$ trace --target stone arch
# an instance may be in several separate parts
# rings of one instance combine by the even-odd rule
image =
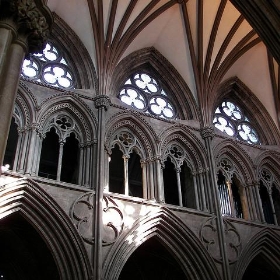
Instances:
[[[280,135],[278,129],[275,124],[271,117],[262,103],[258,99],[254,94],[242,81],[236,77],[234,77],[227,80],[221,84],[216,92],[211,97],[212,110],[212,114],[211,119],[213,120],[214,113],[216,109],[221,102],[226,99],[235,103],[240,106],[243,111],[246,111],[246,115],[250,120],[251,123],[254,127],[259,135],[261,144],[266,145],[280,145]]]
[[[34,96],[27,86],[26,86],[24,82],[20,81],[18,89],[17,96],[15,103],[14,116],[19,127],[21,127],[21,128],[30,126],[35,120],[36,116],[36,111],[35,111],[38,106],[37,102]]]
[[[280,187],[280,173],[279,175],[280,166],[279,161],[280,163],[280,154],[276,152],[274,152],[266,151],[261,154],[260,154],[258,158],[256,158],[255,163],[257,173],[256,175],[258,179],[260,177],[260,173],[262,168],[265,167],[270,170],[273,174],[275,182],[277,185],[279,189]]]
[[[196,136],[186,127],[182,126],[174,125],[161,133],[158,137],[158,139],[162,139],[158,148],[159,150],[159,154],[163,156],[166,149],[169,144],[173,142],[177,142],[181,144],[186,150],[186,154],[189,160],[190,167],[191,167],[193,172],[198,171],[207,170],[207,162],[205,156],[207,153],[202,143],[197,136]]]
[[[77,80],[76,83],[76,88],[87,89],[93,89],[97,90],[97,77],[95,69],[89,54],[87,50],[79,38],[71,28],[67,24],[67,23],[56,14],[54,12],[54,24],[53,24],[51,40],[58,43],[61,46],[63,46],[63,51],[66,57],[69,62]]]
[[[256,257],[260,255],[264,255],[267,260],[271,263],[273,267],[278,268],[278,275],[280,275],[279,266],[280,268],[280,236],[270,229],[267,228],[254,235],[251,239],[247,244],[240,256],[240,257],[234,269],[232,280],[241,280],[246,270],[249,265],[254,259]]]
[[[165,208],[162,208],[157,211],[139,219],[134,225],[131,230],[122,236],[111,248],[104,262],[104,270],[103,279],[112,280],[118,279],[118,277],[124,265],[133,252],[142,244],[147,240],[153,237],[158,238],[163,245],[166,246],[180,264],[188,279],[220,279],[218,272],[212,259],[206,250],[198,239],[188,227],[176,216],[169,210]]]
[[[110,149],[110,144],[113,136],[117,131],[121,131],[123,129],[127,129],[133,133],[139,140],[142,147],[143,147],[142,154],[146,158],[152,158],[155,154],[155,145],[152,139],[156,139],[155,133],[150,125],[142,118],[136,114],[132,114],[127,112],[121,112],[114,115],[107,121],[106,126],[108,127],[105,136],[105,145],[108,152],[110,153],[111,147]]]
[[[39,129],[41,133],[46,133],[45,129],[48,129],[47,125],[51,117],[59,112],[68,114],[70,116],[74,119],[78,126],[81,134],[80,137],[82,144],[90,143],[94,141],[94,138],[96,134],[97,125],[97,121],[91,110],[88,107],[82,100],[78,98],[73,95],[65,93],[60,93],[50,98],[45,100],[41,105],[40,110],[38,114],[38,121]]]
[[[125,57],[118,65],[114,71],[109,92],[116,96],[118,93],[120,86],[124,84],[128,76],[138,71],[144,71],[158,79],[162,84],[167,93],[173,93],[168,95],[168,96],[175,105],[179,118],[184,119],[198,119],[199,115],[197,105],[193,95],[182,77],[174,67],[159,51],[152,47],[139,50]],[[184,107],[180,105],[184,103]]]
[[[92,273],[90,263],[83,243],[73,224],[69,218],[55,201],[37,184],[33,180],[22,178],[2,186],[0,192],[0,202],[2,206],[0,210],[0,220],[14,213],[18,213],[26,219],[40,234],[52,253],[56,263],[61,279],[70,280],[78,279],[82,280],[87,279],[92,279]]]
[[[224,158],[228,159],[234,166],[234,170],[232,174],[231,175],[235,174],[240,181],[244,184],[244,186],[249,183],[252,183],[255,179],[255,177],[253,169],[253,163],[251,159],[247,153],[243,148],[238,145],[237,145],[230,140],[224,140],[214,147],[214,155],[216,164],[218,167],[219,162]]]

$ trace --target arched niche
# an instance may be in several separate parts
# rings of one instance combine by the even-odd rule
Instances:
[[[109,251],[104,261],[103,268],[103,279],[109,280],[118,279],[125,264],[136,250],[141,247],[141,245],[150,240],[158,240],[164,247],[174,258],[185,275],[185,279],[191,279],[196,280],[201,279],[210,280],[221,279],[213,260],[200,241],[188,227],[176,216],[172,212],[166,208],[161,208],[160,210],[145,216],[137,221],[127,233],[121,236],[114,244]]]
[[[141,279],[149,280],[172,279],[181,280],[185,280],[186,276],[183,270],[178,262],[174,257],[172,253],[161,243],[160,239],[154,237],[149,239],[141,245],[135,250],[127,261],[122,270],[120,275],[119,280],[128,280],[132,278],[136,280],[143,280]]]
[[[0,221],[0,245],[1,249],[0,260],[0,279],[7,279],[34,280],[38,279],[47,280],[49,279],[56,280],[60,279],[58,268],[53,256],[46,243],[40,235],[24,216],[20,214],[20,211],[6,217]]]
[[[3,185],[0,190],[0,203],[2,207],[0,209],[0,225],[4,224],[6,219],[17,217],[13,215],[21,215],[21,222],[28,223],[27,228],[34,227],[31,231],[34,235],[34,230],[42,238],[53,258],[59,274],[59,279],[64,280],[79,280],[92,279],[92,272],[89,260],[82,240],[73,224],[67,215],[60,207],[40,186],[30,179],[20,179]]]
[[[257,279],[252,276],[258,274],[258,279],[266,279],[275,280],[280,278],[280,239],[279,235],[271,229],[267,228],[254,235],[243,250],[237,263],[236,264],[232,274],[232,280],[240,280]],[[248,278],[251,273],[252,277]],[[265,278],[261,277],[264,276]]]

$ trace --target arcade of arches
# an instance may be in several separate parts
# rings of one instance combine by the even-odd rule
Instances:
[[[261,6],[270,14],[268,26],[260,28],[264,15],[258,23],[245,13],[251,5],[227,0],[132,0],[124,1],[74,0],[70,3],[65,0],[24,0],[14,1],[0,0],[0,158],[2,167],[0,181],[0,279],[11,280],[21,279],[106,280],[222,279],[244,280],[256,278],[280,279],[280,78],[279,57],[274,50],[280,39],[273,40],[266,34],[274,34],[280,7],[275,0],[265,6],[262,1],[254,0],[251,9],[253,14],[258,14]]]

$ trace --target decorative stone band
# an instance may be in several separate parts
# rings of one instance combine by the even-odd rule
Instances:
[[[51,13],[47,6],[45,5],[43,0],[0,0],[0,22],[3,21],[12,20],[16,24],[18,33],[16,37],[25,37],[27,42],[27,53],[38,52],[43,50],[46,41],[49,35],[51,26],[53,21],[53,18]]]
[[[97,109],[103,107],[104,107],[106,111],[109,106],[110,106],[111,102],[109,97],[105,95],[99,95],[94,98],[95,106]]]
[[[212,140],[214,136],[214,128],[211,126],[207,126],[205,127],[200,130],[202,138],[204,139],[209,138]]]

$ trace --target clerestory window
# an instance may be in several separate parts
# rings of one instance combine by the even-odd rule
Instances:
[[[30,54],[28,59],[27,57],[23,63],[21,75],[26,78],[39,82],[51,85],[52,86],[66,89],[70,89],[74,88],[75,81],[74,80],[74,76],[68,64],[61,51],[52,42],[48,42],[42,54]]]
[[[131,75],[131,76],[125,83],[121,88],[118,97],[121,101],[134,108],[153,115],[159,117],[166,119],[174,119],[176,116],[176,111],[174,106],[161,86],[159,82],[155,78],[150,75],[146,73],[138,73]]]
[[[250,121],[241,109],[237,105],[230,101],[223,101],[217,108],[215,112],[213,123],[215,127],[230,136],[234,137],[239,140],[244,141],[250,144],[260,144],[260,140],[258,135],[256,131]]]

